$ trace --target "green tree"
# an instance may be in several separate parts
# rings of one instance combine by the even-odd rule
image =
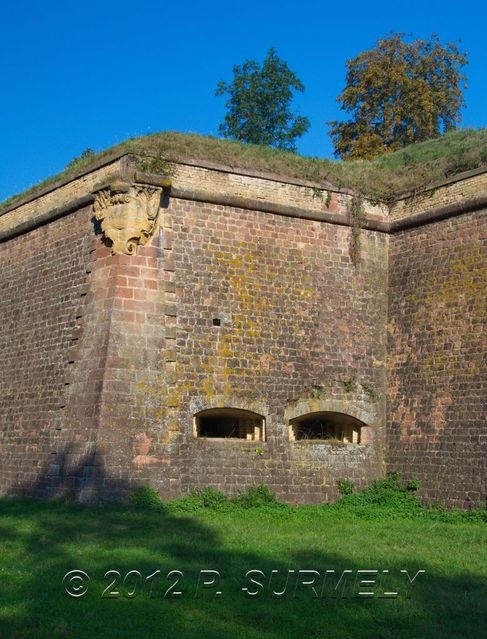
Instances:
[[[405,33],[395,33],[385,39],[380,39],[375,48],[364,52],[347,62],[346,87],[338,98],[341,108],[352,116],[350,120],[329,122],[336,155],[344,159],[367,159],[392,151],[409,144],[433,138],[454,128],[460,120],[460,110],[464,105],[462,91],[466,85],[466,77],[460,70],[467,62],[467,56],[451,43],[442,46],[437,35],[433,34],[428,40],[417,39],[408,43],[404,41]]]
[[[277,55],[275,50],[271,47],[261,67],[255,61],[247,60],[240,66],[236,64],[233,68],[234,77],[231,85],[221,81],[217,86],[216,95],[230,94],[225,106],[229,109],[218,131],[224,136],[248,143],[267,145],[292,151],[296,151],[296,139],[305,133],[309,127],[309,121],[306,117],[293,114],[290,110],[294,90],[302,92],[305,88],[299,79]]]

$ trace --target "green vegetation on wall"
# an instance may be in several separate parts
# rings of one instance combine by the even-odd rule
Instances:
[[[153,170],[163,170],[168,160],[181,160],[208,161],[242,170],[262,171],[300,180],[311,181],[326,188],[332,185],[338,188],[351,188],[373,200],[391,201],[406,191],[418,191],[430,184],[461,172],[487,165],[487,128],[476,130],[469,129],[454,131],[433,140],[412,145],[369,161],[352,161],[342,162],[302,156],[287,151],[206,136],[166,132],[131,139],[92,156],[91,153],[72,162],[60,173],[44,181],[18,196],[14,196],[3,202],[0,209],[12,204],[22,196],[30,194],[59,180],[74,177],[82,171],[87,172],[94,163],[119,153],[129,153],[141,157],[141,170],[150,165],[149,157],[158,159]]]

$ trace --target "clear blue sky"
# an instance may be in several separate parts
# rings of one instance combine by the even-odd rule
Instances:
[[[311,120],[311,129],[299,142],[299,153],[331,158],[333,151],[325,121],[343,118],[335,99],[344,87],[346,60],[375,45],[376,40],[392,31],[403,31],[424,38],[436,31],[443,43],[461,40],[470,62],[466,70],[469,80],[462,126],[487,127],[487,73],[486,2],[464,3],[429,0],[402,2],[321,2],[274,0],[164,2],[160,0],[119,1],[69,0],[2,0],[0,5],[1,35],[0,39],[2,94],[0,105],[0,124],[3,149],[0,167],[0,200],[58,171],[89,146],[98,151],[132,136],[165,130],[217,135],[224,112],[225,98],[213,95],[219,80],[232,80],[232,66],[250,58],[261,62],[272,45],[305,85],[305,94],[297,94],[294,105]]]

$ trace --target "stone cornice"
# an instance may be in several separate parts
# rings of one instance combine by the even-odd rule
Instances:
[[[487,193],[480,196],[461,200],[452,204],[436,207],[420,213],[411,216],[398,219],[388,223],[388,232],[393,234],[398,232],[455,217],[480,210],[487,209]]]
[[[479,176],[487,172],[487,166],[483,166],[481,167],[461,172],[444,179],[434,182],[423,187],[417,191],[406,191],[396,196],[393,201],[393,205],[402,200],[408,199],[416,196],[422,194],[442,188],[470,178]]]
[[[13,225],[9,228],[0,231],[0,243],[39,227],[92,204],[94,199],[93,194],[89,194],[74,199],[62,205],[45,211],[34,218],[27,219]]]
[[[301,207],[284,205],[268,201],[240,197],[204,190],[187,189],[172,186],[169,177],[140,172],[134,169],[133,165],[124,163],[121,168],[96,184],[91,192],[72,199],[64,204],[44,210],[29,219],[23,219],[9,227],[0,230],[0,242],[5,241],[84,207],[93,205],[93,212],[100,223],[105,239],[111,244],[113,253],[134,254],[137,244],[144,244],[153,232],[156,224],[161,196],[169,196],[174,198],[266,212],[278,215],[318,221],[331,224],[351,227],[352,223],[345,213],[311,210]],[[388,221],[367,217],[362,225],[365,230],[391,234],[487,208],[487,193],[476,197],[464,198],[454,203],[429,209],[411,216]]]
[[[4,207],[0,204],[0,217],[11,211],[65,186],[117,161],[122,168],[125,176],[129,178],[136,173],[134,158],[138,157],[134,152],[125,150],[115,150],[107,153],[78,171],[66,177],[60,177],[43,187],[35,188],[30,192]],[[236,166],[230,166],[210,161],[194,160],[187,158],[168,158],[167,162],[171,164],[206,169],[218,172],[266,180],[292,186],[299,186],[348,195],[353,194],[353,190],[348,188],[339,188],[326,181],[320,183],[273,173],[248,169],[240,169]],[[391,202],[391,206],[408,199],[481,175],[487,172],[487,165],[474,169],[468,170],[434,182],[415,191],[407,191],[396,196]]]
[[[4,207],[0,206],[0,216],[5,215],[13,210],[21,207],[50,193],[82,178],[102,168],[119,161],[121,162],[122,172],[125,173],[130,171],[130,154],[117,152],[113,152],[106,155],[67,177],[62,177],[54,180],[44,187],[35,188],[30,192],[21,196],[10,204]]]
[[[261,211],[283,216],[312,220],[344,226],[352,226],[351,222],[345,214],[330,212],[323,212],[311,210],[299,207],[289,206],[247,198],[243,198],[212,192],[173,188],[171,190],[171,197],[187,200],[211,204],[221,205],[250,210]],[[387,232],[388,226],[387,222],[371,219],[369,218],[364,221],[362,228],[376,231]]]

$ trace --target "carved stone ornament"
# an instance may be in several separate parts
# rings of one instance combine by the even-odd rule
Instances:
[[[120,254],[135,255],[137,245],[145,245],[155,229],[160,204],[161,194],[161,188],[150,186],[121,183],[113,184],[94,193],[94,203],[93,208],[96,219],[101,222],[101,229],[106,239],[110,240],[111,244],[112,254]]]

